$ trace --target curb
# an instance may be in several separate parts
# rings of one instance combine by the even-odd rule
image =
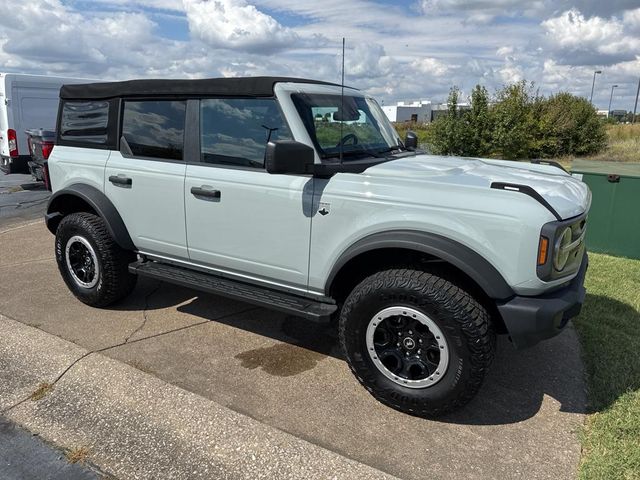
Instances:
[[[59,338],[0,315],[0,406],[5,417],[63,448],[87,447],[90,453],[88,460],[108,474],[125,479],[183,479],[210,478],[239,480],[266,478],[289,479],[390,479],[395,477],[274,428],[103,355],[91,352]],[[43,383],[52,386],[38,401],[29,398]]]

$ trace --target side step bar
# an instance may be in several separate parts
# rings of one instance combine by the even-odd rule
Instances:
[[[283,292],[236,281],[168,264],[151,261],[137,261],[129,265],[129,271],[134,274],[155,279],[238,300],[301,317],[316,322],[328,322],[330,317],[337,309],[337,305],[306,298]]]

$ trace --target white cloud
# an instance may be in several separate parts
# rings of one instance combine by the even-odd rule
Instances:
[[[277,51],[293,45],[300,39],[296,33],[278,23],[274,18],[259,11],[255,6],[247,4],[244,0],[183,0],[191,34],[213,48],[231,48],[243,51],[263,53]]]
[[[623,22],[625,26],[629,31],[634,32],[640,34],[640,8],[625,11],[623,17]]]
[[[507,82],[523,79],[535,81],[545,95],[564,89],[588,97],[594,68],[603,70],[596,83],[595,102],[606,106],[612,82],[622,86],[615,92],[619,104],[632,104],[640,70],[640,11],[637,0],[463,0],[412,0],[428,10],[421,16],[401,2],[391,5],[369,0],[95,0],[0,0],[0,11],[12,14],[0,16],[0,69],[106,79],[153,77],[195,78],[220,76],[289,75],[339,82],[341,37],[347,38],[346,82],[388,102],[426,98],[442,102],[453,84],[468,92],[479,82],[492,91]]]
[[[588,18],[576,9],[571,9],[558,16],[544,21],[542,25],[551,46],[568,60],[572,57],[578,64],[586,61],[585,57],[591,57],[594,64],[615,63],[633,58],[640,50],[640,37],[628,34],[625,30],[625,21],[615,17],[607,19],[597,16],[593,16]],[[632,16],[631,21],[636,20]]]
[[[345,76],[351,79],[369,79],[382,77],[390,74],[392,70],[394,62],[390,57],[386,55],[384,48],[380,45],[376,44],[370,44],[358,43],[354,47],[349,49],[345,54]]]
[[[419,72],[435,76],[442,76],[448,73],[450,69],[448,65],[438,59],[429,57],[417,59],[411,62],[411,66]]]

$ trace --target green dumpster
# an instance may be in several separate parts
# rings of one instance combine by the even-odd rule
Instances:
[[[582,160],[576,160],[573,164],[572,173],[578,177],[582,174],[582,180],[590,187],[592,194],[592,204],[587,225],[587,246],[590,251],[640,259],[640,163],[602,162]]]

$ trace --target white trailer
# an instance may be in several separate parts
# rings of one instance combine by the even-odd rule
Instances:
[[[27,162],[30,157],[25,130],[39,128],[54,130],[56,125],[60,89],[63,84],[91,82],[84,79],[9,73],[0,73],[0,169],[6,173],[11,173],[19,171],[27,172]]]

